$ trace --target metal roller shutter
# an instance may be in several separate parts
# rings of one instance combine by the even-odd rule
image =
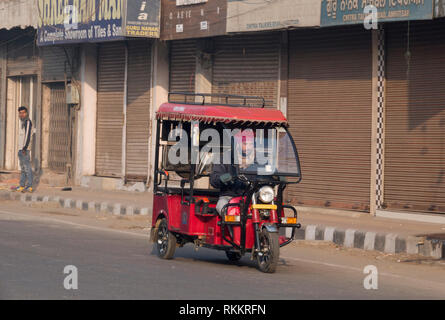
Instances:
[[[71,76],[69,63],[68,65],[67,61],[67,57],[65,51],[63,47],[51,46],[41,47],[42,67],[42,81],[65,81],[65,69],[66,67],[67,77]],[[68,54],[71,59],[72,56],[72,48],[66,48]]]
[[[178,40],[170,42],[170,75],[169,92],[195,92],[195,79],[196,57],[196,40]]]
[[[445,93],[443,86],[445,82],[445,20],[439,20],[431,22],[411,22],[409,34],[409,50],[408,46],[408,23],[392,24],[387,26],[387,62],[385,152],[384,207],[391,209],[399,209],[445,213]],[[411,52],[411,57],[408,61],[406,51]]]
[[[70,129],[68,107],[66,103],[65,83],[54,83],[50,85],[50,98],[49,121],[49,132],[48,155],[48,166],[51,170],[62,173],[66,171],[66,164],[68,163],[70,156]]]
[[[150,98],[151,76],[151,46],[149,41],[129,41],[128,46],[127,104],[126,121],[126,178],[132,180],[146,180],[148,172],[148,146],[150,131]]]
[[[278,95],[280,42],[280,33],[270,33],[266,34],[252,34],[239,36],[214,38],[214,47],[213,80],[212,89],[213,93],[240,94],[240,95],[261,96],[265,98],[266,102],[266,107],[277,108]]]
[[[122,143],[124,116],[123,114],[124,96],[125,74],[126,50],[124,42],[116,42],[114,43],[107,43],[99,45],[98,54],[97,105],[97,122],[96,145],[96,174],[100,176],[122,176]]]
[[[349,27],[332,29],[295,31],[290,33],[289,55],[290,63],[288,90],[288,114],[290,129],[299,151],[302,167],[303,180],[299,185],[290,188],[288,195],[294,204],[350,209],[368,212],[370,200],[370,171],[372,95],[372,47],[371,32],[365,30],[361,27]]]

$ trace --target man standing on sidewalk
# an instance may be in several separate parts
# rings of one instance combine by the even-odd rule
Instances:
[[[21,169],[20,182],[20,186],[15,190],[22,192],[32,192],[33,177],[29,151],[28,148],[30,144],[32,133],[32,123],[29,118],[28,109],[24,106],[18,107],[20,121],[19,134],[19,148],[18,155]]]

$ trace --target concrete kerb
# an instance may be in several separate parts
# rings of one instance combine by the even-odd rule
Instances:
[[[355,248],[370,251],[374,250],[391,254],[400,253],[417,254],[438,259],[445,259],[445,245],[444,241],[432,240],[428,240],[423,237],[410,236],[406,237],[391,233],[386,234],[359,230],[349,229],[345,230],[330,226],[308,225],[298,230],[295,238],[298,240],[307,240],[312,241],[317,240],[328,241],[347,248]]]
[[[27,204],[38,203],[51,203],[55,204],[61,208],[75,209],[84,211],[95,212],[105,212],[117,215],[149,215],[151,209],[147,207],[137,207],[133,205],[124,205],[120,203],[110,203],[106,201],[87,201],[78,199],[76,200],[70,198],[66,198],[58,196],[52,196],[36,194],[25,194],[7,191],[0,191],[0,199],[7,200],[20,201]]]

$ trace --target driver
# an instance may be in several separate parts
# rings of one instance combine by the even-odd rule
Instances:
[[[210,176],[210,182],[213,187],[220,190],[220,195],[216,207],[217,212],[221,215],[223,207],[234,197],[239,197],[243,195],[247,187],[246,183],[235,178],[239,175],[239,169],[245,169],[254,163],[254,140],[255,138],[252,129],[247,129],[238,133],[234,136],[235,148],[234,158],[235,158],[234,164],[217,164],[213,165],[213,170]]]

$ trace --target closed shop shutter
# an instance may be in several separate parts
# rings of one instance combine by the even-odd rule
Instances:
[[[41,47],[42,67],[42,81],[65,81],[65,69],[67,74],[67,77],[71,77],[70,66],[67,61],[67,56],[65,50],[67,50],[68,55],[71,60],[73,49],[69,48],[64,49],[64,47],[54,46]]]
[[[266,107],[277,108],[278,94],[280,42],[280,33],[268,33],[266,34],[252,34],[240,36],[226,37],[215,38],[214,45],[213,79],[212,92],[218,94],[232,94],[256,96],[264,97],[266,101]]]
[[[101,44],[98,49],[98,67],[97,90],[97,116],[96,149],[96,174],[100,176],[122,176],[122,142],[124,118],[123,114],[125,75],[126,48],[123,42]]]
[[[385,149],[384,205],[389,209],[396,209],[445,213],[445,92],[444,88],[445,78],[445,22],[441,20],[425,22],[411,22],[409,30],[409,43],[408,39],[408,23],[392,24],[386,28],[387,46],[386,116]],[[406,59],[408,50],[410,54],[410,59]]]
[[[63,83],[54,83],[50,85],[50,98],[49,121],[49,132],[48,155],[48,168],[54,171],[63,173],[66,169],[66,164],[68,163],[70,156],[70,129],[68,107],[66,103],[65,84]]]
[[[128,41],[128,48],[127,100],[126,127],[126,178],[132,180],[146,180],[148,172],[148,146],[150,130],[150,98],[151,76],[151,46],[149,41]]]
[[[291,187],[288,194],[293,204],[338,208],[368,211],[370,200],[370,171],[372,96],[372,47],[371,32],[365,30],[361,27],[333,28],[332,29],[295,31],[290,33],[289,53],[290,63],[288,94],[288,117],[290,124],[290,129],[300,154],[303,179],[299,185]]]
[[[196,40],[176,40],[170,42],[170,75],[169,92],[188,92],[195,93],[195,79],[196,57]]]

